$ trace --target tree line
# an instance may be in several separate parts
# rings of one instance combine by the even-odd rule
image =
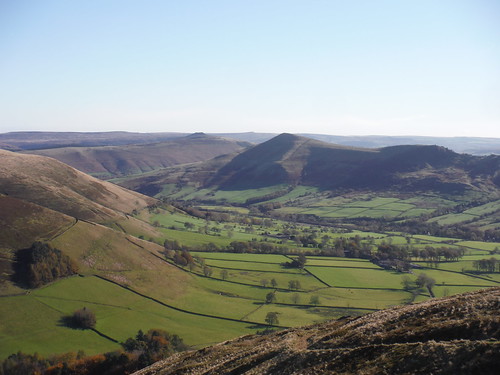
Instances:
[[[493,257],[489,258],[491,259],[485,259],[477,260],[473,261],[473,266],[477,271],[484,272],[494,273],[495,272],[500,272],[500,260],[497,259]]]

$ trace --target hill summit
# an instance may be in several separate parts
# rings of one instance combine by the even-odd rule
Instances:
[[[343,188],[366,189],[383,189],[396,186],[403,189],[439,190],[445,192],[459,192],[476,184],[476,177],[483,182],[492,178],[500,168],[500,157],[475,157],[463,154],[458,154],[441,146],[424,146],[420,145],[394,146],[377,149],[358,148],[336,145],[290,134],[283,134],[241,153],[221,168],[209,183],[224,189],[252,188],[284,184],[314,186],[327,189]]]
[[[498,313],[500,306],[500,287],[479,291],[376,312],[357,318],[346,318],[306,327],[290,329],[262,336],[246,336],[197,351],[180,353],[140,371],[135,375],[204,374],[401,374],[496,374],[500,363],[500,327]]]

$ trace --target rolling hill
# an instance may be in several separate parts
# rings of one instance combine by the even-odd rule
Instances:
[[[30,151],[28,153],[52,157],[81,171],[103,178],[117,177],[146,172],[170,166],[207,160],[222,154],[232,153],[250,146],[250,143],[209,136],[202,133],[197,133],[184,137],[180,137],[175,139],[157,143],[113,146],[89,147],[64,147]]]
[[[200,347],[263,329],[267,310],[280,311],[281,325],[289,327],[349,314],[356,315],[405,301],[409,293],[401,288],[400,276],[382,269],[369,271],[355,263],[351,274],[331,283],[344,282],[338,289],[319,279],[331,268],[319,267],[306,274],[296,270],[283,270],[281,264],[290,259],[283,255],[254,254],[253,262],[238,257],[252,254],[236,254],[232,261],[224,253],[221,260],[216,258],[198,259],[199,254],[193,253],[194,263],[183,267],[173,262],[182,252],[164,248],[163,241],[189,243],[197,248],[214,242],[221,246],[229,245],[232,241],[250,241],[258,243],[267,238],[255,222],[257,233],[234,222],[219,222],[214,218],[188,216],[184,210],[167,205],[159,205],[157,200],[93,178],[52,158],[0,151],[0,301],[0,316],[10,324],[0,326],[0,359],[19,350],[47,355],[82,349],[91,355],[119,348],[117,343],[135,335],[139,329],[163,327],[182,336],[189,345]],[[56,280],[38,289],[27,289],[12,276],[20,253],[35,241],[42,241],[59,250],[78,265],[78,275]],[[307,150],[309,140],[285,136],[266,151],[270,164],[279,163],[289,176],[298,176],[294,160]],[[168,169],[177,181],[205,183],[236,157],[226,155],[207,161]],[[61,324],[65,317],[85,305],[97,314],[96,331],[78,331]],[[468,276],[458,275],[457,285],[449,285],[451,293],[469,289]],[[379,289],[373,290],[362,283],[373,278],[385,280]],[[307,304],[312,294],[321,289],[321,306]],[[496,281],[481,279],[473,282],[475,288],[495,285]],[[300,279],[303,289],[293,293],[285,287]],[[264,300],[271,291],[277,294],[277,304],[263,304]],[[279,290],[261,281],[275,277]],[[249,154],[268,168],[261,154]],[[278,238],[268,237],[269,244],[278,246]],[[361,281],[351,276],[362,271],[365,277]],[[296,295],[302,298],[302,304],[290,298]],[[148,174],[154,178],[160,171],[153,171]],[[339,269],[345,269],[345,262],[341,261]],[[205,274],[207,270],[215,271],[213,275]],[[320,278],[313,276],[312,272],[319,272]]]
[[[0,134],[0,148],[11,150],[32,150],[65,147],[84,147],[130,145],[135,144],[148,144],[167,141],[187,136],[187,133],[162,132],[158,133],[108,132],[13,132]],[[441,137],[419,136],[383,136],[379,135],[357,136],[346,136],[322,134],[298,134],[306,137],[330,143],[354,147],[369,148],[378,148],[390,146],[419,144],[424,145],[437,145],[446,147],[456,152],[477,155],[500,154],[500,139],[496,138],[472,137]],[[245,133],[217,133],[209,134],[218,137],[222,137],[255,144],[265,142],[279,134],[247,132]]]
[[[310,186],[326,190],[344,189],[373,190],[396,189],[402,191],[435,191],[443,193],[462,193],[467,190],[490,191],[497,191],[500,184],[500,156],[490,156],[480,157],[456,153],[443,147],[435,146],[395,146],[376,149],[358,148],[335,145],[307,138],[289,134],[282,134],[277,137],[236,154],[231,158],[219,158],[208,162],[170,169],[124,181],[122,185],[143,192],[160,191],[166,183],[185,184],[206,188],[215,187],[220,190],[236,190],[253,189],[284,184]]]
[[[0,325],[0,360],[18,351],[47,355],[82,350],[92,355],[119,348],[118,342],[135,335],[139,329],[166,327],[183,335],[191,345],[224,340],[246,332],[255,332],[248,323],[205,314],[197,304],[198,298],[211,299],[215,292],[201,282],[202,277],[192,275],[176,266],[165,256],[165,248],[158,243],[166,236],[148,223],[129,215],[134,210],[148,212],[157,201],[153,199],[87,175],[54,159],[42,156],[21,154],[1,150],[0,158],[0,315],[6,324]],[[54,280],[38,289],[30,289],[17,272],[25,269],[21,255],[36,241],[42,241],[59,250],[77,265],[78,275]],[[64,318],[83,305],[90,308],[97,314],[97,328],[93,331],[75,330],[63,324]],[[229,297],[219,297],[233,301]]]
[[[154,203],[154,199],[122,188],[113,184],[96,179],[52,158],[35,155],[27,155],[0,150],[0,193],[48,208],[79,219],[89,220],[101,223],[116,220],[124,217],[126,213],[130,213],[135,209],[140,209]]]
[[[166,141],[189,135],[184,133],[136,133],[120,131],[110,132],[54,132],[32,131],[26,131],[24,132],[12,132],[0,134],[0,148],[7,148],[21,150],[28,150],[43,149],[65,147],[88,147],[118,145],[141,144]]]
[[[499,287],[476,292],[380,311],[356,318],[349,317],[315,325],[291,329],[262,336],[246,336],[197,351],[180,353],[135,373],[137,375],[206,374],[362,374],[494,374],[498,371],[500,344],[500,335],[498,315],[500,292]]]

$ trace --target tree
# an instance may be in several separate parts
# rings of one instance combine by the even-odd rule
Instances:
[[[288,284],[290,290],[297,290],[301,288],[301,285],[299,281],[297,280],[290,280]]]
[[[203,269],[203,273],[206,277],[210,277],[212,275],[213,271],[210,267],[206,266],[204,266]]]
[[[306,257],[304,253],[300,253],[298,256],[297,260],[298,268],[303,269],[307,261]]]
[[[262,279],[261,278],[260,283],[263,287],[267,287],[267,286],[269,282],[270,281],[266,279]]]
[[[274,292],[269,292],[266,296],[265,300],[267,304],[271,303],[276,302],[276,297]]]
[[[223,280],[226,280],[228,277],[228,271],[226,269],[222,269],[224,270],[221,270],[220,275]]]
[[[300,300],[300,295],[298,293],[294,293],[293,295],[292,293],[291,299],[293,304],[299,304]]]
[[[409,276],[405,275],[402,278],[401,284],[402,284],[404,290],[406,291],[410,291],[414,288],[414,284],[411,280]]]
[[[279,324],[278,313],[276,312],[268,312],[265,319],[266,323],[268,323],[268,325],[277,325]]]
[[[435,297],[435,296],[432,289],[434,287],[435,283],[435,279],[429,276],[424,273],[422,273],[417,277],[416,284],[417,286],[421,288],[425,287],[428,290],[431,297]]]
[[[277,281],[273,278],[272,280],[271,278],[271,286],[274,288],[276,288],[278,285]]]
[[[69,276],[77,273],[78,268],[74,262],[66,255],[59,250],[46,243],[38,242],[34,242],[30,248],[26,250],[22,250],[18,252],[19,266],[14,278],[22,283],[26,283],[32,288],[36,288],[53,281],[59,278]]]
[[[311,295],[310,302],[308,302],[312,305],[318,305],[320,304],[320,300],[319,296],[315,295],[313,295],[312,297]]]
[[[78,310],[73,313],[72,317],[72,321],[73,325],[79,328],[86,329],[91,329],[95,327],[96,322],[96,318],[94,313],[90,310],[85,307],[82,309]]]

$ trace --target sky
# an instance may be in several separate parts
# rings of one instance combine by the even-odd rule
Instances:
[[[150,0],[146,1],[116,0],[0,0],[0,132],[21,131],[111,131],[120,130],[140,132],[223,132],[314,133],[340,135],[408,135],[500,137],[500,0],[494,0],[343,0]]]

